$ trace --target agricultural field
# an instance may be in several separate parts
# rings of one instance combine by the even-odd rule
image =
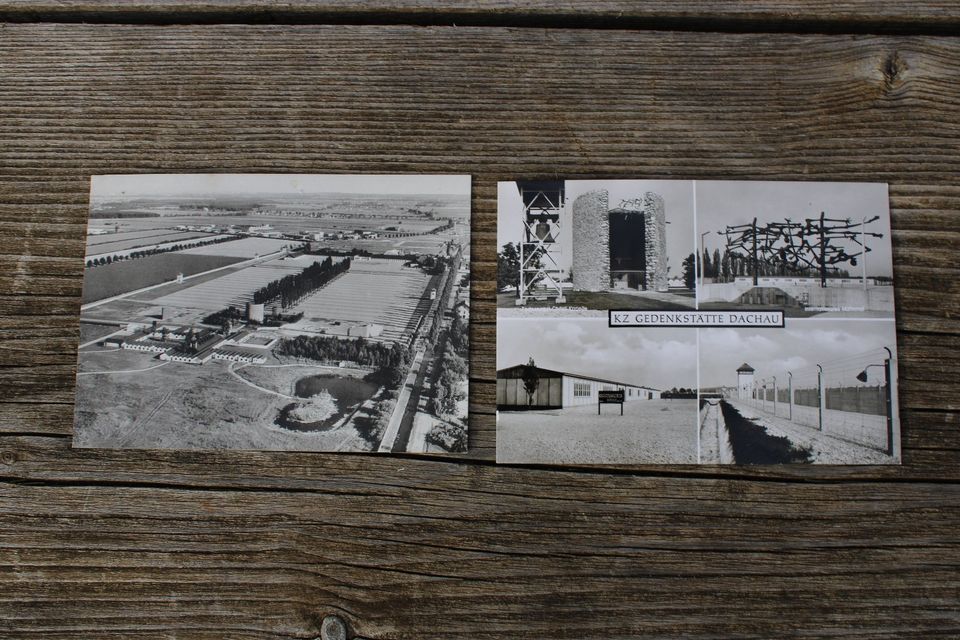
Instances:
[[[166,243],[207,237],[212,238],[217,236],[213,234],[200,232],[185,232],[161,230],[156,231],[134,232],[124,232],[113,234],[87,236],[87,256],[97,255]]]
[[[436,254],[442,252],[446,243],[452,237],[438,235],[440,234],[399,238],[325,240],[320,244],[321,250],[326,249],[337,251],[349,251],[353,249],[366,251],[372,254],[383,254],[395,248],[403,254]]]
[[[370,260],[354,260],[349,271],[336,279],[291,309],[294,312],[304,312],[304,319],[289,328],[309,331],[311,322],[334,321],[366,323],[375,323],[385,327],[380,340],[398,340],[404,332],[412,329],[418,317],[426,312],[430,299],[425,293],[432,277],[417,268],[403,266],[402,260],[374,259]]]
[[[242,309],[246,302],[251,302],[255,291],[269,283],[289,275],[298,273],[315,262],[326,259],[322,256],[302,256],[295,258],[278,258],[227,273],[222,276],[158,298],[153,301],[156,305],[195,309],[214,312],[232,305]]]
[[[118,331],[120,327],[116,325],[111,325],[90,323],[81,321],[80,326],[80,344],[82,345],[95,340],[103,338]]]
[[[173,219],[166,219],[158,217],[126,218],[97,218],[91,217],[88,223],[88,231],[104,229],[111,233],[108,235],[139,233],[155,231],[160,232],[166,231],[171,232],[175,231],[174,227],[183,223]],[[94,235],[89,237],[100,238],[107,237]]]
[[[182,253],[165,253],[143,258],[119,262],[85,269],[84,273],[82,302],[85,304],[165,282],[174,280],[179,273],[188,276],[242,261],[242,258],[228,256],[186,255]]]
[[[183,250],[177,253],[182,256],[222,256],[249,259],[270,254],[279,251],[285,247],[295,247],[302,246],[302,242],[287,240],[253,237],[248,237],[234,241]]]

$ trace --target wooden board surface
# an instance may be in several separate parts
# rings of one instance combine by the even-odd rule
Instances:
[[[239,23],[258,22],[291,24],[314,22],[456,25],[542,26],[586,28],[663,28],[709,30],[778,31],[927,33],[954,34],[960,27],[960,7],[955,0],[921,0],[907,3],[888,0],[740,0],[736,2],[713,0],[487,0],[481,3],[471,0],[117,0],[107,3],[90,0],[0,0],[0,18],[11,21],[186,23]]]
[[[960,388],[960,295],[956,250],[960,240],[960,39],[947,37],[390,26],[0,24],[0,554],[0,637],[313,638],[324,615],[338,613],[356,633],[370,638],[949,637],[960,635]],[[612,469],[503,467],[493,465],[495,202],[497,179],[552,178],[716,178],[886,181],[890,182],[901,373],[903,467],[637,467]],[[73,451],[70,447],[75,357],[89,174],[155,172],[466,172],[474,176],[474,306],[470,454],[458,459],[252,452]]]

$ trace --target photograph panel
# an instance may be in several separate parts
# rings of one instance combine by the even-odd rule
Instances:
[[[602,316],[607,309],[678,309],[695,307],[694,193],[692,181],[646,180],[505,181],[498,185],[498,312],[506,316],[577,315]]]
[[[820,463],[825,464],[894,464],[900,462],[900,451],[895,323],[891,320],[813,319],[788,319],[784,329],[716,328],[700,329],[700,423],[702,450],[702,463],[730,464]]]
[[[609,328],[603,319],[550,319],[547,323],[531,318],[498,319],[497,368],[497,462],[545,464],[690,464],[697,463],[696,336],[694,331],[670,329],[621,330]]]
[[[441,453],[467,450],[468,344],[470,273],[470,176],[429,175],[164,174],[93,176],[82,304],[74,443],[76,447],[306,450]]]
[[[893,318],[894,307],[890,221],[887,185],[871,183],[724,181],[696,181],[696,206],[699,241],[698,302],[700,309],[783,309],[788,316]]]

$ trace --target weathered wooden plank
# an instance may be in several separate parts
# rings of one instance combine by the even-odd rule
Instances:
[[[701,479],[676,480],[485,467],[467,467],[406,460],[401,467],[352,455],[333,469],[299,468],[314,478],[277,492],[266,487],[237,491],[86,485],[65,481],[44,486],[0,483],[1,592],[0,607],[20,638],[44,634],[215,637],[313,637],[323,614],[338,613],[359,633],[372,638],[714,637],[784,637],[802,628],[804,635],[859,637],[946,637],[960,632],[955,605],[957,573],[955,504],[960,496],[956,485],[867,483],[801,485]]]
[[[960,7],[948,0],[925,0],[907,5],[883,0],[857,0],[796,2],[792,0],[750,0],[733,3],[707,0],[663,1],[602,0],[549,2],[542,0],[493,0],[485,2],[422,0],[366,0],[358,3],[345,0],[120,0],[107,4],[83,0],[3,0],[0,4],[0,18],[17,21],[60,20],[190,23],[203,22],[268,22],[272,23],[329,22],[541,26],[570,26],[584,28],[635,28],[639,27],[759,30],[899,30],[944,31],[960,24]]]
[[[368,638],[471,638],[784,637],[950,637],[960,634],[957,597],[960,401],[955,371],[960,355],[954,245],[960,233],[960,113],[960,40],[954,38],[385,27],[5,25],[0,27],[0,413],[0,614],[11,637],[315,637],[323,614],[337,612]],[[904,466],[847,467],[540,469],[492,465],[496,180],[555,176],[578,178],[729,178],[890,181],[902,383]],[[70,446],[76,325],[88,190],[91,173],[214,170],[304,172],[464,172],[474,174],[474,306],[470,455],[464,460],[297,453],[72,450]],[[833,20],[872,6],[875,22],[949,24],[957,19],[949,4],[911,6],[847,1],[834,6]],[[828,23],[831,9],[819,2],[800,9],[773,0],[714,10],[791,12]],[[164,12],[182,3],[132,3],[103,11]],[[602,11],[618,3],[564,4],[554,13]],[[532,2],[493,6],[533,14],[552,10]],[[650,2],[625,11],[659,10]],[[226,10],[206,1],[195,10]],[[66,0],[64,13],[86,6]]]

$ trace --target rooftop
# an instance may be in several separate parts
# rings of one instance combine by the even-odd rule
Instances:
[[[610,380],[593,376],[570,372],[565,372],[543,368],[535,365],[535,369],[542,374],[557,376],[567,376],[604,383],[644,389],[652,391],[661,391],[658,389],[634,383]],[[514,366],[503,369],[497,371],[498,377],[502,372],[514,371],[525,367],[528,365],[519,364]]]

